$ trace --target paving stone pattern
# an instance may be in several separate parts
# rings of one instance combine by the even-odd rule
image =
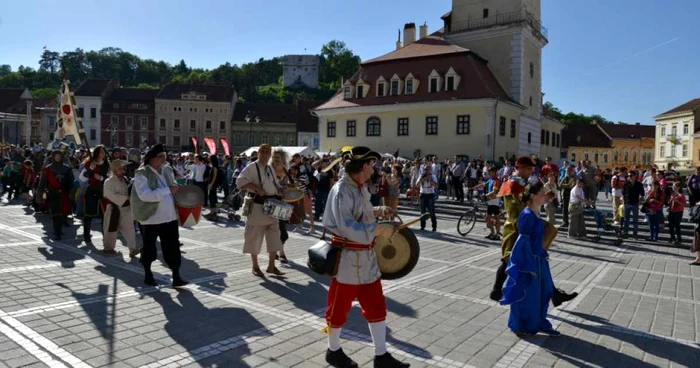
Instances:
[[[242,254],[243,224],[203,221],[192,229],[179,229],[184,245],[182,275],[194,283],[179,292],[169,288],[170,272],[161,261],[153,265],[160,287],[144,287],[142,270],[138,261],[127,258],[128,250],[119,244],[120,255],[108,256],[83,243],[79,219],[61,243],[46,238],[47,215],[27,215],[21,206],[0,206],[0,367],[324,367],[325,336],[320,333],[329,279],[310,272],[305,265],[307,248],[317,240],[294,232],[285,247],[292,264],[281,267],[287,274],[284,278],[258,278],[251,275],[249,258]],[[690,267],[691,254],[685,249],[630,240],[617,247],[609,242],[573,241],[560,234],[550,252],[552,273],[557,286],[568,291],[579,291],[580,297],[558,309],[550,309],[550,318],[563,337],[538,336],[521,339],[507,329],[509,309],[487,299],[500,258],[500,243],[488,239],[482,222],[467,237],[460,237],[456,230],[457,215],[441,214],[437,233],[416,231],[422,252],[416,269],[404,279],[383,282],[387,300],[390,352],[413,367],[700,367],[700,267]],[[373,350],[367,325],[357,306],[352,309],[342,337],[343,349],[364,367],[372,366]],[[93,235],[97,247],[101,249],[101,236],[96,222]],[[404,221],[417,214],[410,207],[401,213]]]

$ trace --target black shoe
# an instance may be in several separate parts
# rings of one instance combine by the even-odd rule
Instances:
[[[569,294],[560,289],[555,289],[555,290],[552,297],[552,304],[556,307],[577,297],[579,295],[576,292]]]
[[[61,240],[62,236],[61,234],[57,234],[55,235],[54,236],[54,240],[58,241]]]
[[[501,299],[503,295],[501,290],[492,290],[489,297],[492,300],[497,302]]]
[[[399,361],[394,358],[390,353],[386,352],[386,353],[380,356],[374,356],[374,368],[406,368],[410,367],[410,364]]]
[[[436,230],[436,227],[433,227],[432,230],[432,232],[436,232],[437,228]]]
[[[91,235],[87,234],[84,234],[84,239],[85,243],[92,243],[91,240]]]
[[[175,288],[183,287],[189,284],[188,282],[178,277],[173,279],[172,287]]]
[[[332,351],[329,349],[327,349],[325,359],[327,363],[331,366],[335,368],[357,368],[359,365],[346,355],[341,348],[336,351]],[[376,357],[375,359],[375,367],[376,365]]]
[[[144,284],[145,284],[149,286],[156,286],[158,285],[155,280],[153,276],[151,275],[147,275],[144,280]]]

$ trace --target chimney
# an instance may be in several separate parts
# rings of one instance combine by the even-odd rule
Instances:
[[[420,26],[420,39],[422,39],[428,36],[428,29],[427,22],[423,24],[425,25]]]
[[[401,36],[401,31],[399,28],[398,33],[398,37],[396,43],[396,50],[400,49],[402,47]]]
[[[415,24],[413,23],[406,23],[404,27],[404,46],[407,46],[412,43],[415,42],[416,38],[416,33]]]
[[[634,124],[638,126],[642,124],[640,122],[637,122]]]

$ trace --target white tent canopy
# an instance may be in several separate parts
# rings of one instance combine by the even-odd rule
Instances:
[[[392,154],[388,153],[382,153],[381,155],[384,159],[388,159],[392,161],[397,161],[402,163],[405,162],[409,161],[408,159],[401,157],[394,157]]]
[[[288,155],[290,157],[296,154],[299,154],[303,156],[309,157],[318,157],[317,153],[312,149],[306,146],[281,146],[279,147],[275,147],[272,149],[281,149],[285,151]],[[255,146],[248,149],[244,151],[241,155],[245,154],[246,156],[250,156],[253,152],[258,150],[259,146]]]

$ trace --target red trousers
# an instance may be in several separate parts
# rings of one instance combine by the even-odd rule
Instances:
[[[327,301],[327,308],[325,316],[328,325],[333,328],[341,328],[347,320],[347,316],[355,299],[359,301],[364,318],[370,323],[385,321],[386,315],[386,304],[380,279],[370,284],[355,285],[338,283],[334,277],[329,289]]]

